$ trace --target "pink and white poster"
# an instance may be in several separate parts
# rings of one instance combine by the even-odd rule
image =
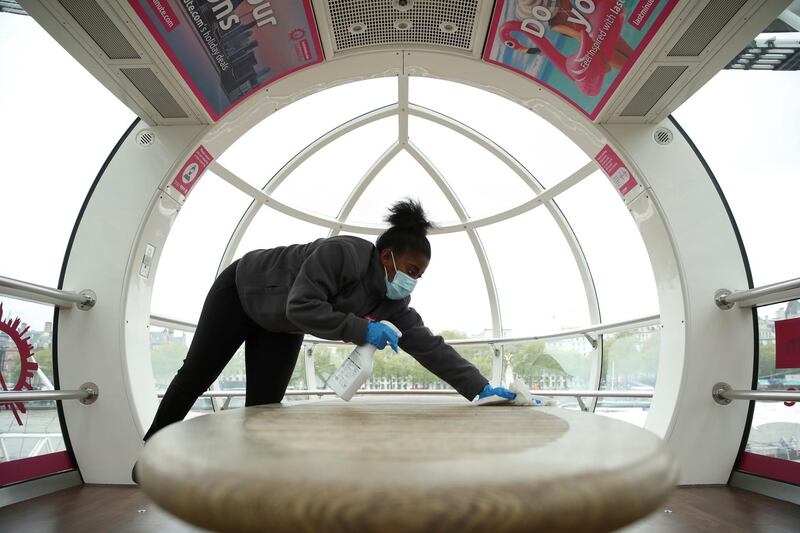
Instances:
[[[170,186],[186,198],[205,170],[215,158],[201,145],[186,162],[170,184]]]
[[[623,197],[636,187],[638,183],[632,172],[627,168],[618,155],[610,146],[605,145],[595,158],[600,168],[604,171],[620,194]]]
[[[129,0],[129,2],[211,117],[217,120],[247,97],[282,77],[323,60],[322,50],[309,0]]]
[[[483,57],[485,61],[501,66],[523,75],[547,87],[592,119],[596,117],[675,6],[676,0],[497,0]]]

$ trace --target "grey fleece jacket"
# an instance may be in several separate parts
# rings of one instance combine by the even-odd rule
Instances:
[[[361,238],[349,236],[339,236],[317,240],[311,243],[251,251],[240,259],[236,269],[237,290],[245,313],[255,322],[267,330],[278,332],[308,333],[324,339],[341,340],[359,345],[365,343],[369,320],[389,320],[403,333],[398,345],[427,369],[455,388],[461,395],[470,400],[476,396],[488,382],[473,365],[463,358],[439,336],[432,333],[424,324],[419,314],[409,306],[410,297],[400,300],[391,300],[385,297],[385,272],[374,244]]]

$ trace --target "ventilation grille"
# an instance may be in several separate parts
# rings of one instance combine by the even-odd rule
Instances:
[[[439,45],[470,51],[471,47],[473,28],[478,7],[478,0],[407,0],[406,6],[401,6],[402,0],[328,0],[328,4],[333,33],[335,51],[343,51],[355,48],[378,45],[412,44]]]
[[[701,12],[669,52],[667,56],[698,56],[719,33],[722,29],[748,0],[711,0]]]
[[[171,95],[166,87],[161,83],[153,72],[148,68],[122,68],[120,70],[128,79],[143,95],[163,118],[185,118],[188,116],[185,112]]]
[[[673,139],[673,133],[669,129],[662,127],[658,127],[654,132],[653,137],[655,142],[660,145],[667,145],[671,143]]]
[[[622,112],[620,116],[645,116],[683,73],[689,67],[685,66],[659,66],[634,96]]]
[[[138,145],[144,148],[151,146],[155,143],[156,139],[155,133],[151,130],[145,129],[136,134],[136,140]]]
[[[141,57],[126,39],[107,15],[94,0],[58,0],[61,4],[106,55],[110,59],[137,59]]]

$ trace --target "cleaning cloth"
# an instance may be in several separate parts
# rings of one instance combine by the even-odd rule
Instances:
[[[475,405],[505,405],[528,406],[555,406],[556,402],[552,398],[541,396],[532,395],[529,391],[528,387],[520,380],[515,380],[510,386],[508,390],[512,392],[516,393],[516,397],[512,400],[495,395],[488,396],[483,398],[476,397],[472,402]]]

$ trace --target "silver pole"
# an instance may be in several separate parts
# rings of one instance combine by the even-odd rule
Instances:
[[[13,297],[44,304],[56,305],[60,307],[69,308],[76,306],[80,309],[87,310],[93,307],[96,302],[96,294],[87,288],[79,293],[57,289],[2,276],[0,276],[0,293]]]
[[[722,382],[718,382],[712,389],[712,397],[719,405],[728,405],[734,400],[771,401],[800,402],[800,391],[778,390],[769,391],[755,390],[733,390],[729,384]]]
[[[0,391],[0,402],[17,402],[40,401],[69,400],[77,400],[86,405],[94,403],[99,395],[99,388],[93,383],[87,382],[82,385],[80,389],[76,390],[26,391]]]
[[[795,299],[800,298],[800,277],[751,289],[736,291],[731,291],[727,289],[719,289],[715,295],[715,302],[718,307],[726,310],[738,305],[740,307],[750,307],[773,304]]]
[[[181,331],[194,332],[196,329],[196,324],[191,322],[183,321],[162,316],[150,314],[150,325],[152,326],[163,327],[171,329],[176,329]]]
[[[568,397],[597,397],[620,398],[653,398],[653,391],[624,391],[619,390],[613,391],[550,390],[531,390],[530,392],[539,396]],[[458,391],[452,390],[430,389],[396,389],[376,390],[365,389],[356,393],[360,395],[458,395]],[[285,391],[285,396],[322,396],[335,394],[332,390],[320,389],[313,390],[289,390]],[[245,390],[232,390],[228,391],[207,391],[200,397],[238,397],[247,395]],[[165,393],[158,393],[159,398],[163,397]]]
[[[581,337],[588,333],[605,334],[628,330],[653,325],[658,325],[660,321],[660,315],[652,315],[635,319],[605,324],[598,324],[579,329],[565,330],[560,332],[533,336],[445,340],[449,344],[455,346],[476,346],[496,344],[506,346],[506,345],[548,340],[555,340],[565,338]],[[194,331],[196,324],[155,315],[151,315],[151,325],[189,331]],[[342,346],[347,344],[341,341],[334,341],[306,336],[304,342],[327,346]]]

